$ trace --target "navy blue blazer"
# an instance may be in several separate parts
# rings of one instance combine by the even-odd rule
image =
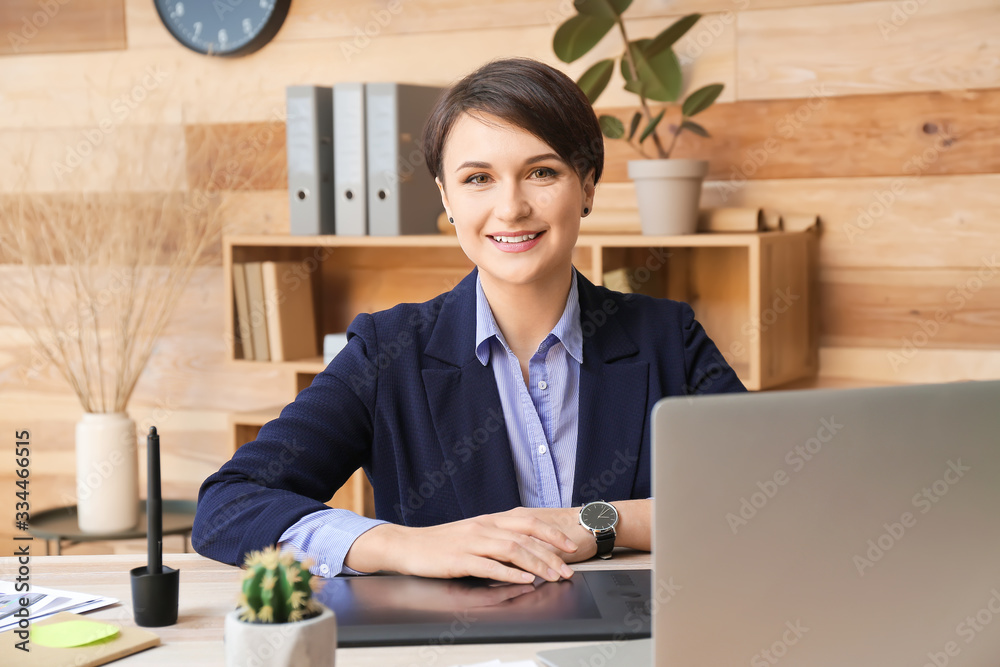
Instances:
[[[348,345],[277,418],[262,427],[256,440],[240,447],[229,462],[205,480],[200,491],[192,538],[193,547],[202,555],[231,564],[241,564],[246,552],[276,543],[287,528],[309,513],[328,508],[324,503],[361,466],[373,485],[376,517],[399,524],[422,527],[519,507],[520,497],[493,368],[481,364],[475,355],[476,275],[475,269],[452,290],[424,303],[402,304],[385,311],[358,315],[347,330]],[[685,303],[616,292],[595,285],[577,272],[583,337],[583,362],[580,370],[578,439],[573,496],[574,506],[596,499],[613,500],[650,497],[650,414],[655,403],[663,396],[746,391]]]

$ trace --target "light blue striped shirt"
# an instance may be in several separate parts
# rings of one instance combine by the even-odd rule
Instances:
[[[578,426],[578,406],[580,367],[582,362],[582,334],[576,272],[573,268],[570,291],[561,317],[528,361],[528,385],[524,381],[518,359],[511,350],[497,324],[480,283],[477,278],[477,313],[476,356],[485,367],[491,360],[508,433],[522,505],[526,507],[570,507],[572,502]]]
[[[525,385],[519,361],[509,347],[497,324],[477,275],[476,356],[483,365],[492,364],[509,438],[522,505],[528,507],[570,507],[572,503],[578,424],[579,381],[583,345],[576,271],[574,267],[569,292],[562,316],[529,360],[529,383]],[[339,573],[361,574],[344,565],[345,556],[358,536],[385,521],[364,517],[345,509],[326,509],[305,516],[282,534],[283,550],[291,550],[299,559],[308,557],[315,561],[311,571],[321,576],[332,576]]]

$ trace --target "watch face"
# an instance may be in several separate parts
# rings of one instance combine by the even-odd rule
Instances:
[[[601,502],[595,502],[587,505],[582,509],[581,516],[582,523],[591,530],[603,531],[613,527],[617,522],[618,517],[617,512],[613,506],[607,503]]]
[[[274,37],[286,17],[291,0],[154,0],[161,20],[175,38],[186,47],[203,54],[225,56],[245,55],[260,48]]]

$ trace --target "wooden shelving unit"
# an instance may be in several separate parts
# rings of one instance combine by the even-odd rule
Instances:
[[[815,313],[815,231],[670,236],[616,235],[581,235],[574,253],[574,266],[596,284],[602,284],[605,273],[626,268],[634,291],[688,302],[714,342],[750,390],[767,389],[815,375],[818,361],[818,328]],[[232,299],[232,263],[254,261],[296,261],[301,269],[298,278],[312,280],[318,350],[326,333],[343,332],[358,313],[379,311],[403,302],[422,302],[453,288],[473,267],[453,235],[391,237],[285,236],[226,236],[223,249],[226,294]],[[280,408],[232,415],[230,422],[234,448],[254,438],[261,425],[277,416]],[[275,363],[289,372],[289,401],[324,368],[321,357]],[[330,504],[368,510],[370,490],[360,471]],[[230,357],[238,364],[272,363],[235,359],[234,345],[229,346]],[[228,339],[232,341],[236,323],[227,318]]]

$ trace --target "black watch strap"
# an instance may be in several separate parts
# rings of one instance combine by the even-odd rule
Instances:
[[[596,555],[603,559],[611,559],[614,547],[616,534],[613,529],[603,533],[595,535],[597,546],[597,550]]]

